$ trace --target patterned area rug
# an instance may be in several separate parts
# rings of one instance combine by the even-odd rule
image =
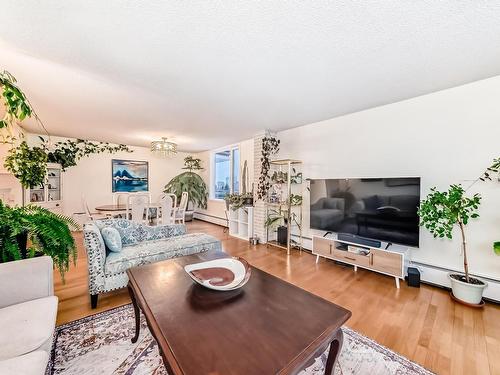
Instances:
[[[167,375],[155,341],[148,329],[144,317],[141,321],[141,334],[137,343],[133,345],[130,340],[134,330],[134,314],[131,304],[120,307],[60,326],[56,329],[52,359],[46,374],[83,375],[87,374],[116,375]],[[344,344],[335,371],[336,375],[361,374],[379,375],[392,374],[402,374],[428,375],[433,373],[348,328],[344,327]],[[299,375],[316,375],[323,374],[327,353],[326,351],[309,367],[302,371]]]

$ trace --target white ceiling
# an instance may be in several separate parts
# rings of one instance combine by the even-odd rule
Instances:
[[[393,102],[500,74],[500,1],[404,1],[398,0],[352,1],[255,1],[75,0],[26,0],[20,1],[0,0],[0,67],[15,74],[52,134],[142,145],[162,136],[173,137],[181,149],[193,151],[209,149],[249,138],[262,129],[282,130]]]

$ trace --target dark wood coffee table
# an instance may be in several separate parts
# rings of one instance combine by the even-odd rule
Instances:
[[[204,253],[128,269],[129,289],[135,310],[136,330],[132,342],[136,342],[139,335],[140,309],[144,314],[150,330],[157,342],[169,375],[227,375],[236,374],[243,375],[296,374],[327,349],[331,342],[325,373],[333,374],[335,362],[342,346],[343,336],[340,327],[351,317],[351,312],[258,269],[253,267],[250,281],[240,290],[225,292],[212,291],[194,283],[183,269],[184,265],[228,255],[217,253]]]

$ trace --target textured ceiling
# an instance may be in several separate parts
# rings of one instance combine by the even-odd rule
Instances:
[[[204,150],[248,138],[263,129],[281,130],[393,102],[500,74],[500,3],[496,1],[389,1],[204,1],[44,0],[0,0],[0,67],[13,72],[29,96],[52,134],[143,145],[160,136],[172,136],[183,150]]]

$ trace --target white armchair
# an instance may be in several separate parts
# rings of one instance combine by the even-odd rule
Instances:
[[[0,264],[0,374],[8,374],[13,373],[26,375],[37,374],[44,374],[51,351],[57,313],[58,298],[53,295],[53,266],[51,257],[44,256],[35,258],[5,263]]]

